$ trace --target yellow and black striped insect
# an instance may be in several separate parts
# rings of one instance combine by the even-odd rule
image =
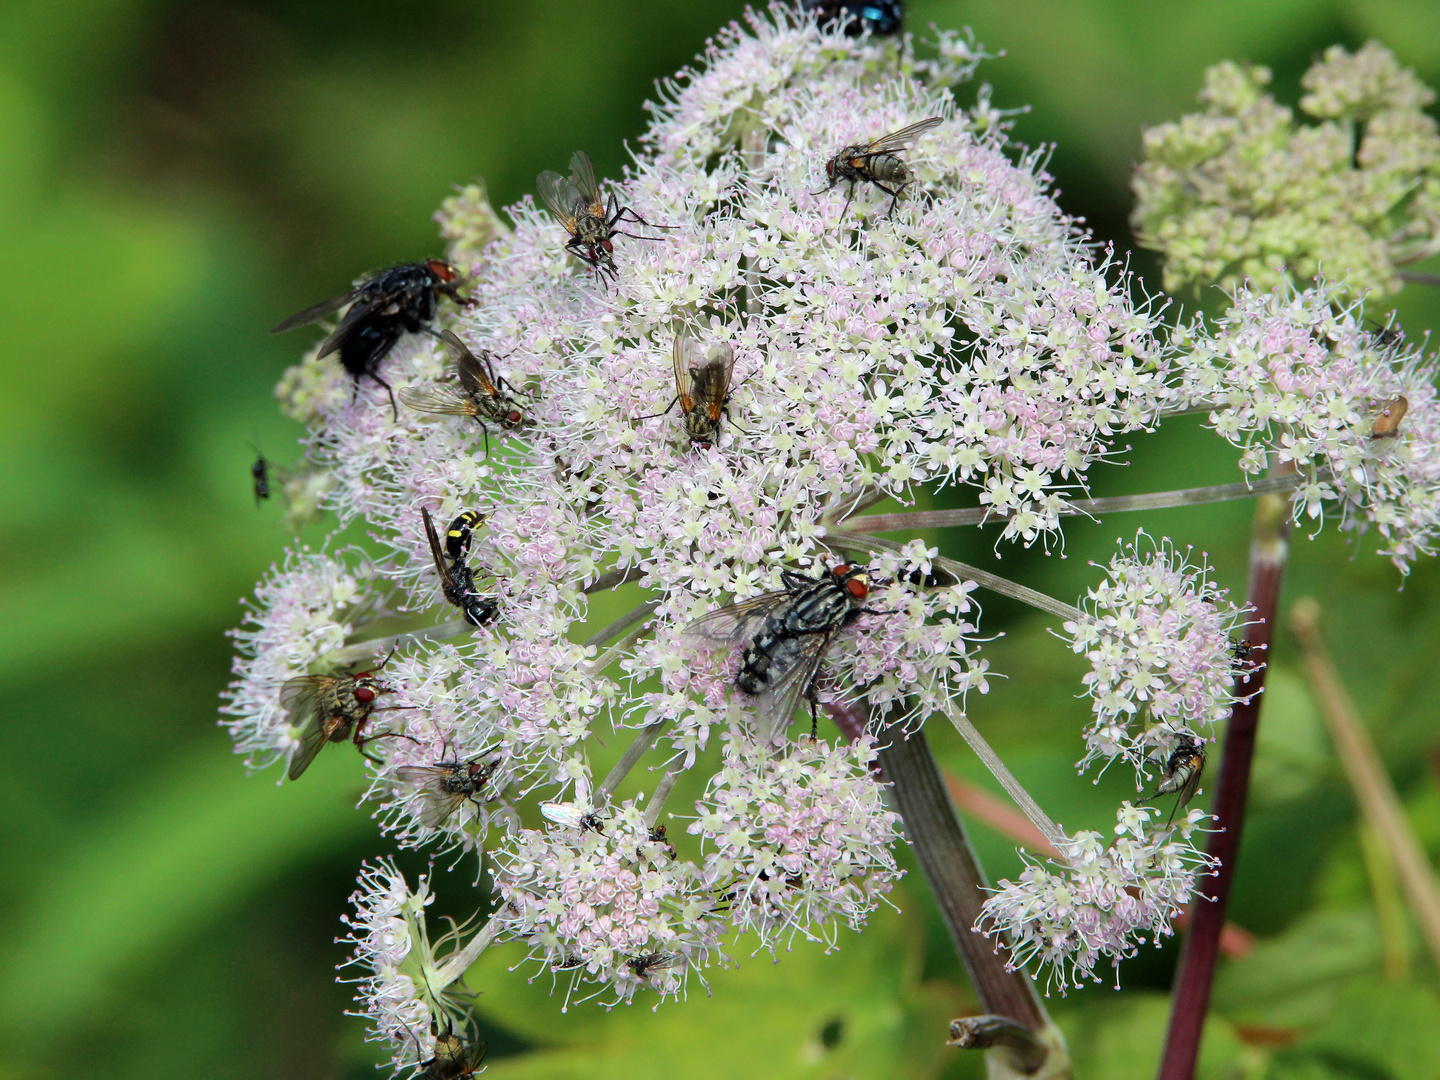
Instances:
[[[914,180],[914,172],[895,152],[943,122],[943,117],[934,116],[885,135],[867,144],[855,144],[844,147],[826,162],[825,170],[829,183],[824,192],[845,181],[849,185],[846,202],[841,215],[842,221],[853,199],[857,183],[867,183],[892,196],[887,217],[894,212],[901,194]]]
[[[447,562],[428,509],[422,507],[422,515],[428,542],[445,599],[463,612],[466,621],[479,628],[493,619],[499,610],[495,598],[481,596],[475,586],[474,572],[467,564],[463,555],[451,559]]]
[[[473,530],[479,527],[485,520],[485,514],[475,510],[467,510],[456,516],[447,528],[445,540],[445,550],[452,560],[462,558],[469,553]]]

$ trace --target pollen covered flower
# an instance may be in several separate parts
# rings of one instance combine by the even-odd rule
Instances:
[[[1184,910],[1197,880],[1213,863],[1190,842],[1203,813],[1195,809],[1173,828],[1152,829],[1148,819],[1160,811],[1124,803],[1118,812],[1113,841],[1109,845],[1101,832],[1081,831],[1060,846],[1066,863],[1045,865],[1031,858],[1017,881],[1002,880],[986,903],[975,928],[991,937],[1001,935],[1010,943],[1012,968],[1034,965],[1043,972],[1047,988],[1081,988],[1087,979],[1099,982],[1094,966],[1107,957],[1114,967],[1148,939],[1157,945],[1172,932],[1170,921]]]
[[[1143,777],[1148,762],[1164,762],[1182,739],[1193,737],[1195,730],[1225,719],[1234,700],[1233,631],[1243,624],[1243,616],[1207,578],[1208,567],[1192,565],[1168,540],[1154,541],[1141,532],[1136,542],[1125,547],[1106,568],[1108,579],[1088,591],[1081,620],[1063,624],[1074,653],[1086,655],[1092,669],[1083,679],[1096,717],[1085,733],[1087,753],[1080,766],[1120,758],[1132,764]]]

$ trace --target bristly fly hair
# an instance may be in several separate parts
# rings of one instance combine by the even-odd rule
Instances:
[[[461,610],[466,621],[477,627],[482,627],[496,616],[499,607],[495,598],[481,596],[475,586],[474,574],[463,555],[447,561],[428,508],[422,507],[422,515],[427,538],[444,597],[449,603]]]
[[[306,675],[287,680],[280,688],[279,701],[292,726],[299,729],[298,744],[290,758],[287,775],[291,781],[297,780],[305,771],[326,742],[343,742],[348,738],[371,760],[377,760],[363,750],[368,742],[387,737],[410,737],[398,732],[388,732],[367,736],[364,732],[373,712],[409,708],[398,706],[380,710],[376,704],[380,695],[394,693],[394,689],[384,685],[376,678],[376,673],[388,661],[389,657],[373,669],[350,674],[332,675]]]
[[[870,588],[866,568],[842,564],[823,568],[817,579],[786,570],[782,572],[783,590],[762,595],[709,613],[685,626],[683,636],[700,647],[744,644],[735,684],[738,689],[757,698],[755,733],[761,743],[772,746],[781,740],[802,697],[810,704],[813,738],[818,732],[816,681],[822,660],[836,635],[863,614],[882,615],[894,613],[865,607]]]
[[[322,358],[338,351],[341,364],[352,377],[357,395],[360,379],[368,377],[387,391],[396,421],[399,417],[393,389],[378,373],[382,361],[402,335],[431,329],[440,296],[448,296],[458,304],[463,302],[458,292],[459,272],[448,263],[434,258],[423,262],[395,266],[364,277],[349,290],[287,318],[271,330],[278,334],[325,318],[349,305],[338,325],[323,342],[317,355]]]
[[[443,826],[464,802],[469,801],[480,807],[482,800],[476,797],[489,787],[489,781],[503,760],[503,755],[492,753],[478,755],[467,761],[438,761],[431,765],[402,766],[395,769],[397,779],[422,791],[424,808],[419,816],[420,823],[428,828],[437,829]],[[489,797],[498,797],[498,792]]]
[[[619,230],[616,226],[628,220],[651,228],[666,229],[674,226],[653,225],[629,207],[620,206],[616,194],[611,191],[608,206],[600,191],[590,159],[584,151],[575,151],[570,160],[571,176],[567,178],[552,170],[544,170],[537,176],[536,185],[543,202],[570,235],[565,248],[588,264],[599,277],[608,274],[613,281],[618,274],[613,258],[613,237],[619,235],[645,240],[656,240],[661,238],[635,235]]]
[[[854,196],[857,184],[869,184],[892,196],[887,218],[892,215],[905,188],[914,181],[914,172],[895,152],[943,122],[943,117],[934,116],[885,135],[867,144],[855,144],[844,147],[825,163],[825,171],[829,182],[827,188],[814,194],[822,194],[843,182],[848,183],[847,198],[840,219],[842,223]]]
[[[515,388],[495,373],[491,355],[483,349],[477,357],[452,331],[442,330],[436,334],[455,358],[458,386],[439,385],[403,387],[398,397],[411,409],[433,415],[469,416],[479,424],[485,435],[487,456],[489,425],[493,424],[506,433],[519,430],[531,423],[517,403]]]
[[[662,412],[640,417],[636,421],[667,415],[677,402],[681,409],[685,433],[693,445],[711,446],[719,437],[722,416],[728,418],[727,405],[734,365],[733,351],[727,343],[719,343],[706,349],[682,330],[676,333],[672,350],[672,361],[677,395]]]

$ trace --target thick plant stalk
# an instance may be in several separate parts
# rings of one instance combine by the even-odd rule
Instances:
[[[993,1049],[989,1063],[992,1080],[1009,1077],[1066,1078],[1070,1075],[1068,1054],[1058,1029],[1051,1023],[1029,977],[1021,970],[1007,971],[1008,949],[973,932],[986,897],[987,881],[947,793],[945,782],[922,731],[909,732],[888,717],[877,733],[879,764],[884,780],[890,784],[895,807],[904,821],[905,831],[986,1014],[985,1018],[966,1018],[967,1039],[953,1045]],[[853,738],[865,729],[864,717],[851,706],[836,703],[826,706],[842,732]]]
[[[1253,664],[1237,679],[1236,696],[1242,696],[1231,709],[1211,811],[1216,820],[1206,853],[1220,864],[1214,874],[1197,882],[1192,916],[1174,983],[1169,1029],[1158,1075],[1159,1080],[1193,1080],[1241,836],[1265,677],[1288,551],[1290,527],[1288,500],[1267,494],[1257,506],[1252,544],[1248,602],[1255,612],[1247,636],[1253,648]]]

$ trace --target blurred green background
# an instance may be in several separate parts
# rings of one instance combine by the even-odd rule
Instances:
[[[469,3],[9,0],[0,6],[0,295],[5,296],[0,442],[0,669],[10,760],[0,806],[0,1077],[371,1077],[376,1056],[333,973],[347,951],[333,943],[359,861],[388,851],[368,814],[354,809],[361,764],[352,754],[325,755],[298,786],[246,774],[214,722],[238,603],[285,543],[277,507],[253,508],[247,470],[255,444],[281,462],[293,457],[296,429],[277,417],[270,388],[304,343],[265,332],[281,316],[344,287],[359,271],[439,252],[431,215],[453,184],[483,175],[498,206],[525,195],[536,172],[585,146],[603,175],[619,170],[654,80],[684,64],[741,5],[731,0],[479,0]],[[1206,1077],[1440,1077],[1440,1009],[1435,968],[1411,927],[1402,936],[1409,964],[1387,973],[1351,797],[1286,636],[1266,702],[1256,786],[1231,917],[1261,944],[1221,972]],[[776,967],[757,956],[677,1007],[571,1011],[506,970],[515,954],[488,956],[475,984],[495,1077],[979,1077],[982,1063],[941,1047],[946,1020],[975,1006],[916,873],[862,938],[846,934],[836,954],[800,945]],[[1440,84],[1440,6],[1432,0],[1260,0],[1190,3],[915,0],[908,25],[970,26],[999,59],[981,68],[1001,107],[1032,104],[1015,131],[1028,144],[1048,143],[1063,205],[1126,250],[1129,175],[1142,127],[1190,111],[1204,66],[1226,57],[1272,65],[1278,97],[1294,102],[1298,76],[1324,46],[1380,38],[1432,85]],[[1330,533],[1297,539],[1287,597],[1320,596],[1326,634],[1432,858],[1440,851],[1436,672],[1440,670],[1440,571],[1424,561],[1403,588],[1388,563]],[[1027,612],[989,598],[982,628],[1006,634],[987,650],[998,678],[972,711],[1018,774],[1065,826],[1106,827],[1122,787],[1074,779],[1082,717],[1074,660]],[[1175,951],[1172,944],[1124,965],[1122,993],[1101,985],[1050,1003],[1072,1042],[1079,1076],[1123,1080],[1153,1076]],[[1097,495],[1232,480],[1233,456],[1196,424],[1139,441],[1133,465],[1100,476]],[[1068,530],[1064,552],[1006,553],[1006,571],[1062,596],[1076,596],[1114,540],[1141,524],[1133,515]],[[1227,585],[1242,588],[1250,504],[1148,516],[1145,525],[1209,552]],[[1440,292],[1408,290],[1397,305],[1412,338],[1438,323]],[[1012,842],[979,824],[973,835],[994,878],[1017,872]],[[970,755],[937,730],[937,751],[951,770],[989,787]],[[992,538],[950,530],[936,539],[961,558],[987,559]],[[1154,261],[1140,253],[1132,264],[1158,289]]]

